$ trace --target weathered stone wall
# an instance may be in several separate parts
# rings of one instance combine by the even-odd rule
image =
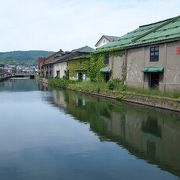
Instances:
[[[151,62],[150,59],[150,47],[151,47],[153,46],[148,46],[144,48],[144,67],[164,67],[166,70],[166,45],[164,44],[157,44],[159,47],[159,60],[155,62]],[[166,73],[164,70],[163,76],[160,81],[159,86],[159,90],[164,91],[164,87],[165,83],[164,78]],[[148,88],[148,81],[144,82],[144,87],[147,88]]]
[[[144,61],[145,57],[144,57],[145,52],[144,48],[135,48],[137,49],[132,49],[128,50],[127,55],[127,73],[126,82],[128,86],[139,87],[143,88],[144,83],[143,74],[142,70],[143,70],[145,62]]]
[[[116,99],[122,101],[134,103],[152,107],[155,108],[159,108],[174,111],[180,112],[180,99],[171,98],[165,97],[156,96],[139,94],[126,92],[112,91],[101,90],[101,92],[97,92],[97,91],[94,92],[76,88],[71,87],[70,90],[73,90],[97,96],[100,96],[108,98]]]
[[[169,91],[180,90],[180,55],[176,55],[176,47],[180,47],[180,41],[176,41],[178,42],[160,44],[156,44],[159,46],[159,61],[154,62],[150,62],[150,47],[152,46],[141,47],[139,48],[129,49],[127,55],[127,77],[126,81],[128,86],[138,87],[143,88],[148,88],[148,81],[147,77],[144,77],[144,73],[142,71],[144,67],[160,67],[160,66],[164,67],[164,74],[163,72],[161,79],[160,77],[159,89],[162,91]]]
[[[134,103],[145,105],[149,106],[156,107],[164,109],[167,109],[180,112],[180,101],[179,99],[175,99],[164,97],[153,96],[138,94],[130,93],[126,93],[125,98],[123,100]]]
[[[63,78],[65,75],[65,71],[67,71],[67,62],[63,62],[55,64],[53,66],[53,77],[55,78],[57,75],[57,71],[61,72],[60,73],[60,77],[58,78]]]
[[[123,69],[125,61],[125,56],[123,55],[121,56],[110,56],[109,61],[109,65],[112,70],[111,80],[112,79],[118,79],[116,78],[121,79],[123,78]]]
[[[166,87],[165,87],[167,91],[169,91],[180,90],[180,54],[176,54],[176,47],[180,47],[180,41],[176,41],[178,42],[168,43],[167,46],[167,58],[166,75],[165,79],[166,83]]]

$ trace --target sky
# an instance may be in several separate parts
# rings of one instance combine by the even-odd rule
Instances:
[[[81,47],[87,45],[94,48],[95,45],[102,35],[106,35],[121,36],[137,28],[141,25],[147,24],[173,17],[180,15],[180,0],[0,0],[0,52],[20,50],[46,50],[57,51],[62,48],[65,51]]]

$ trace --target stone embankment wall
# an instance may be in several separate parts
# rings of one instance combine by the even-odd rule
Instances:
[[[108,91],[95,92],[89,91],[84,90],[75,88],[70,88],[70,90],[76,91],[78,92],[85,93],[90,95],[99,96],[107,98],[115,99],[121,101],[127,102],[134,103],[142,105],[151,107],[156,108],[164,109],[173,111],[180,112],[180,99],[171,98],[165,97],[156,96],[139,94],[127,92]],[[42,79],[42,82],[47,85],[48,85],[48,80],[46,79]]]
[[[106,98],[110,98],[122,101],[127,102],[138,104],[146,106],[151,106],[149,107],[164,109],[173,111],[180,112],[180,99],[169,98],[165,97],[154,96],[139,94],[126,92],[122,93],[114,92],[103,92],[99,93],[95,92],[89,92],[82,90],[74,89],[70,89],[73,90],[84,93],[96,96],[101,96]]]
[[[174,111],[180,112],[180,99],[166,98],[168,97],[151,96],[139,94],[127,93],[126,94],[123,100],[129,102],[145,105],[153,107],[161,108],[162,109],[166,109]]]

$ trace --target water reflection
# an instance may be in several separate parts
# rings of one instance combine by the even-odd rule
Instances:
[[[101,179],[105,180],[134,179],[162,179],[164,180],[177,179],[179,175],[180,160],[179,153],[179,116],[173,113],[159,112],[151,110],[139,108],[131,105],[122,104],[117,102],[84,95],[69,91],[48,91],[48,88],[43,86],[35,81],[28,80],[24,81],[18,81],[3,83],[6,88],[0,84],[0,176],[0,180],[27,180],[34,179],[43,180],[48,179],[57,180],[61,179],[66,180],[76,179],[81,180],[97,180]]]
[[[70,114],[74,117],[81,122],[90,124],[90,129],[97,134],[102,141],[111,141],[115,142],[126,149],[132,154],[141,159],[143,159],[150,163],[158,165],[160,168],[170,172],[175,175],[180,176],[180,158],[179,154],[180,150],[180,116],[177,114],[164,111],[160,111],[149,109],[141,108],[131,105],[123,104],[112,101],[88,96],[70,91],[57,91],[53,90],[51,98],[47,98],[45,94],[43,99],[65,111],[66,113]]]
[[[28,80],[24,78],[21,78],[17,79],[10,79],[7,81],[0,82],[0,89],[1,93],[3,91],[18,92],[34,91],[35,91],[39,90],[38,83],[36,81],[28,79]]]

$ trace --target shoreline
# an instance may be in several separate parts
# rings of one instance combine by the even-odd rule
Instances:
[[[70,90],[86,94],[94,96],[96,96],[113,99],[118,101],[125,102],[126,102],[143,106],[147,106],[148,107],[162,109],[180,113],[180,99],[171,98],[167,97],[155,96],[150,95],[140,94],[129,92],[119,92],[119,94],[117,94],[114,92],[107,91],[105,92],[98,92],[88,91],[81,89],[75,88],[71,88],[67,87],[68,90]],[[48,85],[48,80],[46,79],[40,79],[40,81],[44,84]]]
[[[143,95],[130,93],[126,93],[125,97],[121,99],[115,96],[106,95],[99,93],[83,91],[84,90],[80,90],[68,88],[66,89],[71,90],[82,93],[94,96],[98,96],[100,97],[107,98],[123,102],[125,102],[142,106],[144,106],[156,109],[156,108],[175,112],[180,113],[180,100],[175,100],[177,99],[163,97],[153,96]],[[173,107],[175,108],[172,108]]]

